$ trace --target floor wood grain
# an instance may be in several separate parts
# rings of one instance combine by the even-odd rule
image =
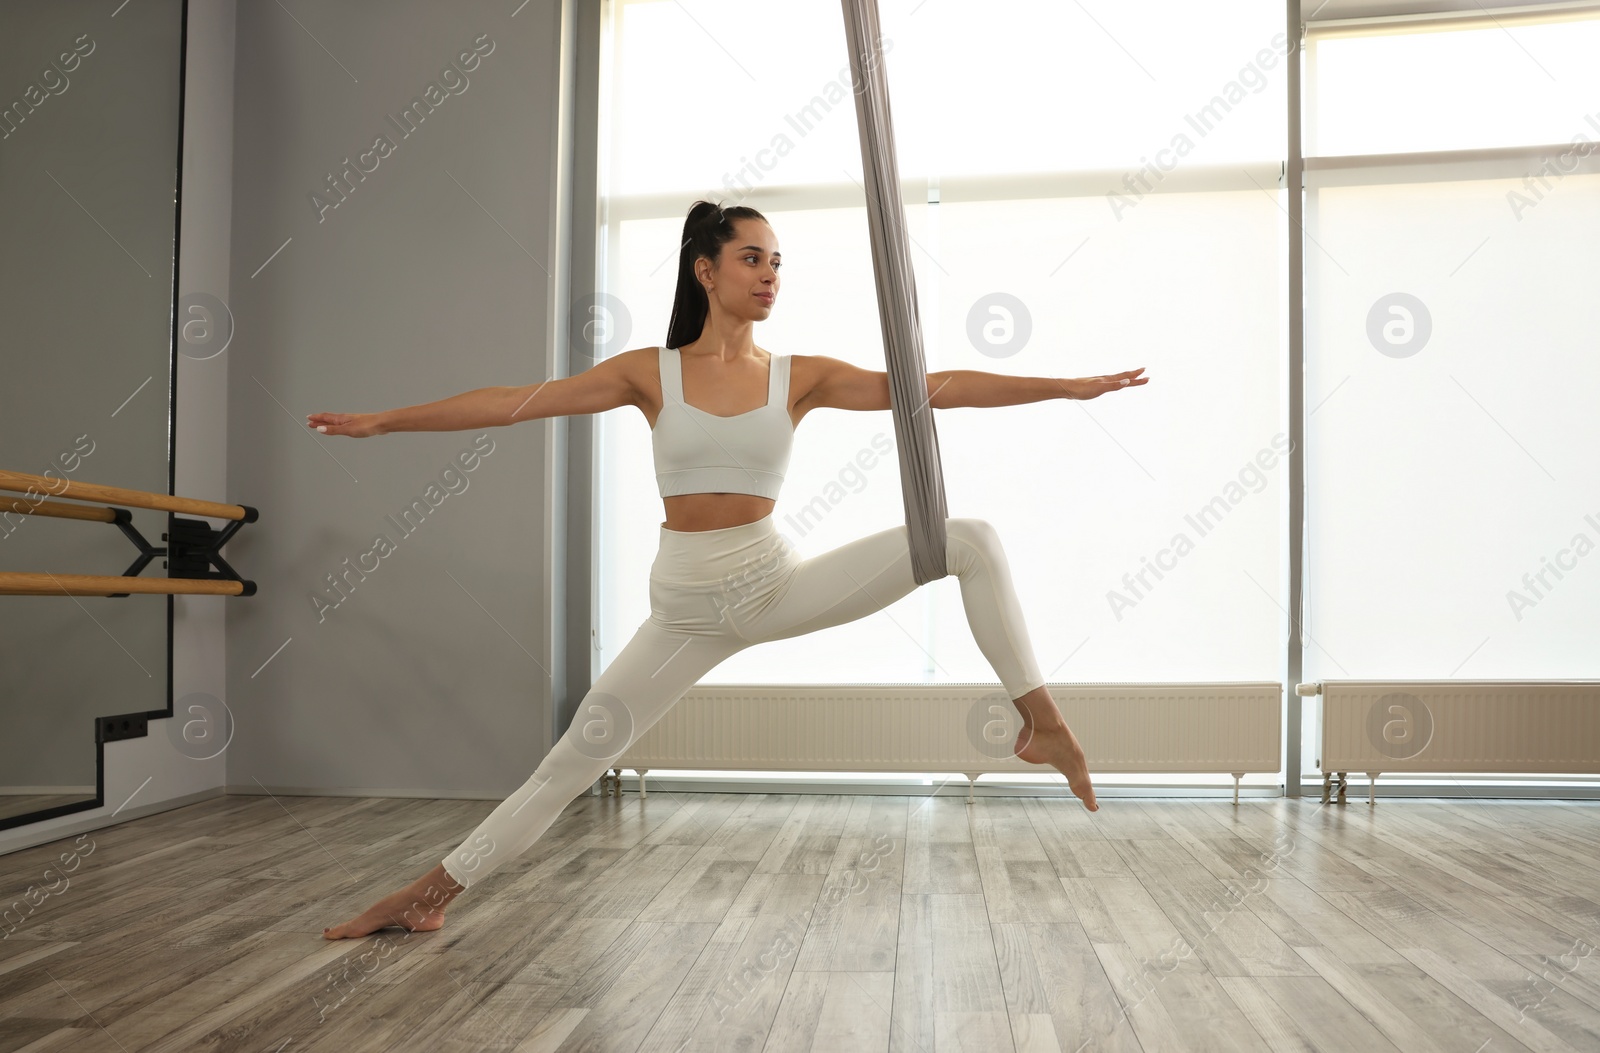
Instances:
[[[359,941],[324,941],[320,931],[429,869],[493,807],[493,802],[228,796],[0,857],[0,1051],[450,1051],[676,1053],[732,1049],[787,1053],[1056,1053],[1323,1050],[1459,1053],[1600,1050],[1600,803],[1397,799],[1380,805],[1107,799],[1093,816],[1065,799],[677,793],[653,788],[649,799],[580,796],[532,850],[502,866],[451,905],[444,930],[414,934],[392,927]]]

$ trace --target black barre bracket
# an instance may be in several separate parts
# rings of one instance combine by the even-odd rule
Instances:
[[[161,536],[168,544],[164,547],[154,547],[133,524],[130,510],[115,506],[115,524],[139,551],[139,555],[121,576],[136,577],[155,558],[164,557],[169,578],[240,581],[243,586],[242,596],[255,595],[255,583],[243,579],[222,556],[220,550],[243,525],[257,521],[259,514],[255,507],[244,505],[246,516],[218,530],[202,519],[185,518],[169,511],[167,531]],[[108,594],[112,597],[128,597],[128,593]]]

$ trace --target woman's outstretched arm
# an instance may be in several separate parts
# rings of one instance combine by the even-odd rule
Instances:
[[[308,426],[325,434],[365,437],[400,431],[455,431],[507,425],[527,420],[566,415],[593,413],[637,403],[637,383],[634,377],[638,352],[628,351],[605,360],[575,376],[519,386],[497,386],[475,389],[428,403],[369,413],[314,413],[307,416]]]
[[[1147,384],[1141,368],[1109,375],[1080,378],[1014,376],[960,368],[927,373],[928,405],[937,408],[1010,406],[1056,398],[1091,399],[1108,391]],[[836,408],[852,410],[890,409],[888,372],[868,370],[829,356],[813,356],[815,382],[804,398],[810,408]]]
[[[433,402],[369,413],[317,413],[308,415],[308,425],[323,433],[357,437],[375,436],[397,431],[457,431],[510,423],[505,407],[509,388],[498,386],[476,389]]]
[[[929,374],[930,404],[935,408],[1008,406],[1059,398],[1082,400],[1094,398],[1108,391],[1146,384],[1149,378],[1140,376],[1144,367],[1110,375],[1079,378],[1015,376],[963,369],[942,371]]]

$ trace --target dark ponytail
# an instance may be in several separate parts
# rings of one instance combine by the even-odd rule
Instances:
[[[691,207],[685,221],[681,240],[677,282],[666,346],[676,349],[701,337],[709,310],[707,294],[694,273],[694,261],[703,255],[714,262],[719,258],[722,246],[734,238],[734,220],[752,218],[766,222],[765,217],[754,208],[739,205],[726,207],[704,200],[697,200]]]

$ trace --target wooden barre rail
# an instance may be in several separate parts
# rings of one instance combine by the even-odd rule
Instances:
[[[0,498],[0,514],[8,513],[28,515],[38,515],[97,522],[116,522],[116,510],[111,507],[82,505],[46,500],[35,502],[26,498]]]
[[[53,596],[112,596],[128,594],[188,594],[252,596],[256,590],[254,582],[217,579],[145,578],[134,576],[114,576],[0,572],[0,595]]]
[[[37,515],[114,524],[138,548],[139,556],[122,576],[9,572],[0,572],[0,595],[125,597],[135,594],[254,596],[256,583],[240,578],[219,551],[244,524],[257,522],[259,512],[251,506],[217,503],[0,469],[0,490],[24,493],[24,498],[0,498],[0,515]],[[169,543],[164,547],[153,547],[134,524],[127,506],[169,512],[162,537]],[[156,558],[163,558],[175,577],[140,578],[140,571]],[[47,496],[108,502],[116,507],[81,505],[49,500]],[[220,530],[194,518],[179,518],[178,514],[232,520]]]
[[[121,505],[254,523],[257,517],[256,510],[247,506],[204,501],[168,495],[43,476],[0,469],[0,490],[104,502]]]

